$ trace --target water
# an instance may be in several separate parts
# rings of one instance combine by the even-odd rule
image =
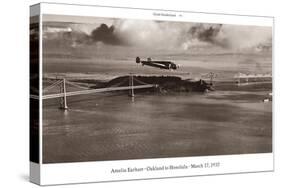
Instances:
[[[138,93],[133,101],[127,94],[114,93],[107,93],[73,97],[69,97],[68,104],[70,109],[66,111],[58,110],[58,100],[51,100],[44,102],[43,119],[43,163],[114,160],[194,156],[257,153],[272,152],[272,104],[261,102],[267,91],[252,92],[238,91],[234,92],[222,91],[217,91],[209,94],[169,94],[165,95],[155,94],[144,94]]]
[[[240,88],[228,83],[216,85],[217,91],[206,94],[197,93],[187,94],[182,93],[161,95],[157,94],[143,94],[137,93],[133,101],[127,94],[107,93],[70,97],[68,99],[69,110],[65,112],[58,109],[59,101],[55,99],[44,101],[43,116],[43,163],[134,159],[174,157],[218,155],[256,153],[272,152],[272,102],[265,103],[261,102],[272,91],[271,84],[263,85],[244,86]],[[89,58],[70,58],[45,55],[43,59],[43,72],[45,77],[61,74],[68,79],[87,79],[108,80],[131,73],[143,75],[162,75],[179,76],[183,78],[199,78],[206,73],[213,72],[219,75],[214,79],[221,81],[229,80],[233,83],[233,76],[239,72],[246,73],[264,73],[271,72],[272,66],[271,54],[212,54],[208,55],[200,54],[185,54],[171,55],[159,54],[151,57],[156,60],[171,60],[182,66],[176,71],[163,70],[140,65],[135,63],[135,57],[139,56],[143,58],[151,56],[147,55],[140,56],[138,51],[125,50],[112,56],[99,55],[99,53],[88,49],[89,54],[84,56]],[[52,48],[44,48],[45,52],[52,51]],[[116,51],[109,50],[109,55]]]

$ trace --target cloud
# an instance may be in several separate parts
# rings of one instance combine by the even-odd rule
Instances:
[[[250,26],[236,25],[216,24],[177,22],[142,20],[116,19],[109,22],[97,23],[100,25],[86,24],[71,25],[72,30],[70,40],[74,41],[77,44],[94,44],[99,45],[101,44],[117,46],[128,46],[140,48],[148,50],[180,50],[184,51],[191,50],[209,50],[213,49],[234,50],[241,50],[248,49],[260,51],[271,50],[272,42],[272,31],[271,27]]]
[[[92,31],[91,36],[92,40],[96,42],[102,42],[106,44],[117,45],[122,45],[124,44],[123,40],[121,40],[119,36],[115,34],[115,27],[113,25],[109,27],[105,24],[101,24],[101,25]]]
[[[196,24],[193,26],[187,31],[190,36],[187,36],[187,40],[191,41],[195,39],[195,41],[198,40],[197,42],[199,41],[208,43],[216,45],[223,47],[228,47],[227,40],[224,40],[226,39],[220,40],[218,37],[220,33],[223,26],[222,24],[210,24],[212,25],[206,24]]]
[[[106,44],[117,45],[128,45],[146,48],[161,49],[176,49],[187,50],[193,48],[205,48],[216,47],[224,49],[231,49],[237,50],[253,48],[253,49],[266,43],[268,45],[271,41],[271,28],[269,27],[248,26],[212,24],[173,22],[150,21],[144,20],[115,20],[111,26],[107,26],[106,24],[102,24],[92,32],[92,39],[95,41],[99,41]]]
[[[221,41],[223,40],[227,42],[227,46],[230,48],[235,49],[248,49],[252,48],[254,49],[258,46],[268,44],[272,45],[272,31],[271,27],[250,26],[240,26],[228,25],[224,25],[221,29],[221,31],[218,36],[217,39]]]

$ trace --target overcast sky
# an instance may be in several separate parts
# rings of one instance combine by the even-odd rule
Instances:
[[[73,32],[77,32],[84,33],[86,36],[81,43],[96,45],[98,44],[134,48],[133,47],[153,50],[188,51],[201,51],[203,50],[207,52],[213,51],[217,52],[224,51],[230,52],[245,51],[253,51],[257,52],[265,50],[271,50],[272,31],[271,27],[234,25],[218,24],[212,24],[181,22],[155,21],[151,20],[114,19],[110,18],[85,17],[79,16],[68,16],[44,15],[43,20],[46,22],[65,22],[65,26],[71,27]]]

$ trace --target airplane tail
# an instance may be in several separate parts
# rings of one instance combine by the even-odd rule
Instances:
[[[140,63],[141,61],[140,57],[136,57],[136,63]]]

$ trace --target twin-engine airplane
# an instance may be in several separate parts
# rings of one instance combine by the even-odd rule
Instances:
[[[170,70],[171,69],[175,70],[179,68],[179,65],[176,64],[170,61],[152,61],[152,59],[151,58],[147,58],[147,61],[142,60],[138,57],[136,57],[136,63],[140,63],[144,66],[145,65],[158,68],[162,69],[166,69]]]

